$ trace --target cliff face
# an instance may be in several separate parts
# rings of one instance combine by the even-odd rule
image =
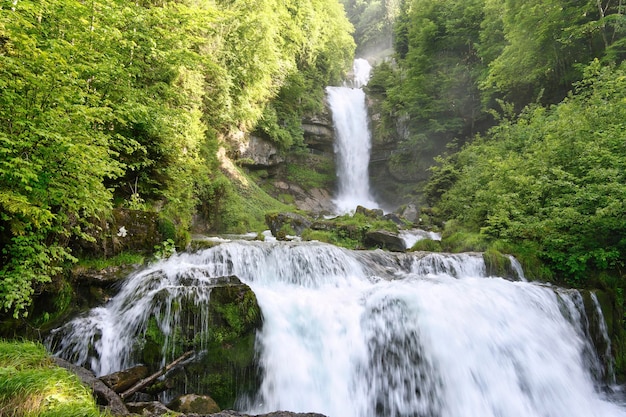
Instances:
[[[419,207],[424,204],[422,193],[423,188],[429,176],[429,169],[434,163],[434,156],[440,152],[425,140],[420,144],[411,142],[406,120],[398,119],[393,126],[388,126],[383,123],[381,103],[381,97],[370,94],[368,100],[372,137],[372,148],[369,168],[370,182],[374,194],[385,207],[392,210],[402,205],[413,204]],[[409,147],[419,147],[418,151],[405,152]]]
[[[295,205],[298,209],[314,214],[328,214],[334,211],[332,199],[336,184],[335,156],[334,151],[335,132],[331,112],[326,102],[324,108],[320,113],[306,115],[302,121],[305,148],[295,151],[281,151],[270,140],[254,135],[241,134],[236,139],[228,138],[232,149],[228,156],[247,169],[256,181],[268,194],[282,202]],[[403,148],[414,145],[409,141],[409,133],[404,120],[398,120],[395,126],[385,126],[382,122],[380,103],[380,98],[369,95],[367,103],[370,114],[370,126],[372,134],[372,147],[369,168],[370,184],[374,195],[386,210],[392,211],[403,205],[412,204],[419,206],[423,204],[421,190],[428,177],[428,169],[433,163],[433,154],[427,144],[421,152],[404,153]]]

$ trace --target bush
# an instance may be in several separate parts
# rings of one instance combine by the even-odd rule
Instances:
[[[436,240],[428,239],[421,239],[416,242],[410,249],[409,251],[413,252],[418,251],[437,252],[441,252],[442,250],[441,242]]]

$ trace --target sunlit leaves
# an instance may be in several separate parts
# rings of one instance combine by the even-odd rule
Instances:
[[[436,183],[444,182],[447,172],[456,172],[451,189],[444,192],[438,205],[447,215],[494,238],[517,241],[528,240],[539,243],[542,255],[561,276],[579,280],[592,269],[615,269],[626,263],[626,245],[622,236],[626,234],[626,108],[623,104],[626,97],[626,66],[617,69],[603,68],[594,62],[586,72],[589,77],[580,84],[576,93],[558,105],[547,110],[540,107],[527,111],[517,122],[503,122],[486,137],[467,146],[436,171]]]

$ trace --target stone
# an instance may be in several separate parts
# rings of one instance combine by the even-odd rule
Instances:
[[[178,396],[166,407],[177,412],[185,413],[208,414],[217,413],[221,411],[218,405],[211,397],[205,395],[189,394]]]
[[[383,219],[386,220],[391,221],[397,225],[402,227],[406,225],[405,224],[403,220],[396,214],[392,213],[388,213],[383,216]]]
[[[172,410],[168,409],[165,405],[157,401],[150,401],[148,402],[135,402],[127,403],[126,405],[128,409],[131,413],[136,414],[147,416],[158,416],[166,414],[171,412]]]
[[[369,209],[359,205],[359,206],[356,207],[355,214],[362,214],[366,216],[366,217],[375,218],[380,218],[382,217],[384,213],[382,209]]]
[[[386,249],[391,251],[402,252],[406,251],[404,240],[400,238],[398,234],[384,230],[368,231],[365,236],[365,243],[382,249]]]
[[[180,350],[195,347],[196,354],[168,372],[162,387],[159,383],[145,388],[145,392],[155,394],[164,391],[163,397],[172,398],[189,393],[189,376],[193,374],[195,382],[193,388],[196,393],[209,395],[220,408],[232,408],[239,396],[252,395],[258,391],[261,373],[255,351],[256,336],[262,325],[262,315],[253,291],[234,276],[223,276],[207,282],[212,288],[208,305],[202,306],[202,314],[195,303],[182,299],[177,308],[181,323],[191,324],[178,327],[177,342]],[[154,324],[137,343],[142,348],[137,357],[155,372],[162,368],[163,357],[163,344],[166,336]],[[200,323],[200,313],[205,317],[208,333],[199,332],[202,328],[191,323]]]
[[[400,210],[399,215],[408,221],[412,223],[416,223],[418,219],[419,215],[419,211],[418,210],[414,204],[410,203],[411,204],[407,204],[404,208]]]
[[[99,379],[105,383],[109,387],[117,393],[122,392],[134,385],[142,379],[148,376],[149,372],[147,367],[143,365],[138,365],[131,368],[100,377]]]
[[[269,167],[277,165],[284,162],[284,157],[280,153],[278,148],[270,141],[257,136],[250,136],[248,141],[241,142],[239,148],[239,157],[243,164],[256,167]]]
[[[272,233],[272,235],[278,238],[285,232],[284,227],[287,226],[292,229],[293,233],[300,235],[305,229],[310,227],[312,222],[305,216],[299,214],[288,212],[283,213],[267,214],[265,218],[267,225]]]
[[[324,109],[324,110],[318,114],[305,116],[302,121],[301,127],[302,127],[304,139],[304,143],[311,149],[326,154],[333,154],[335,132],[327,102]]]

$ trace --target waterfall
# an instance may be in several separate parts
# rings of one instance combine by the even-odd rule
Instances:
[[[358,59],[354,61],[353,72],[353,79],[350,86],[336,87],[327,87],[327,95],[332,115],[336,133],[336,139],[334,145],[337,163],[338,190],[334,202],[337,212],[341,214],[353,211],[358,204],[370,208],[379,208],[370,192],[368,168],[370,156],[371,140],[365,94],[361,87],[367,84],[371,67],[365,59]]]
[[[486,276],[486,270],[481,254],[390,253],[379,251],[351,251],[320,243],[232,241],[194,254],[182,253],[127,277],[118,295],[102,306],[52,332],[56,354],[90,367],[100,375],[133,365],[134,340],[150,318],[160,311],[164,329],[177,327],[177,316],[167,313],[181,297],[199,307],[194,324],[203,331],[205,305],[218,278],[235,274],[255,291],[265,321],[257,338],[257,347],[263,378],[257,393],[245,406],[250,414],[284,410],[321,413],[331,417],[547,417],[626,417],[626,410],[604,398],[599,389],[601,382],[593,377],[603,368],[591,341],[582,296],[578,291]],[[601,309],[595,310],[602,323]]]

